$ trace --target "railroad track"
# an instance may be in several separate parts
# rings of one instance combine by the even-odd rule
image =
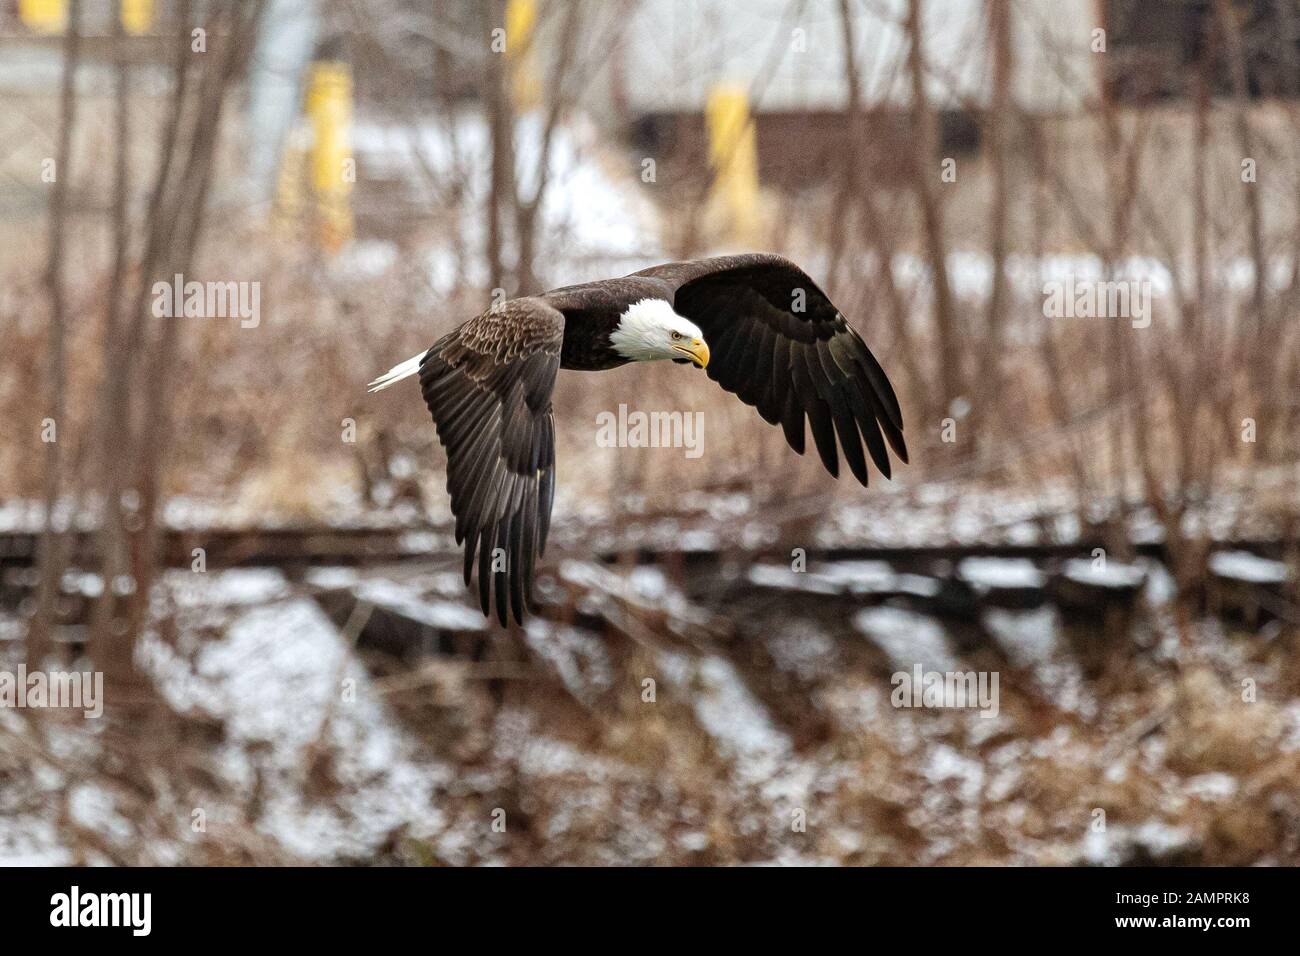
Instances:
[[[166,567],[190,568],[200,548],[207,568],[347,565],[351,566],[424,560],[460,555],[450,526],[424,526],[392,527],[337,527],[315,526],[257,528],[171,529],[162,536],[162,562]],[[809,561],[881,560],[902,565],[916,565],[978,557],[1020,559],[1040,562],[1089,556],[1104,544],[1099,540],[1080,540],[1072,542],[1018,543],[958,543],[923,545],[874,545],[807,548]],[[707,564],[743,555],[752,560],[789,558],[789,548],[783,546],[748,550],[723,543],[710,547],[620,545],[601,547],[596,556],[605,562],[634,560],[639,563],[682,562],[689,565]],[[34,532],[0,532],[0,568],[34,566],[39,534]],[[1279,560],[1289,548],[1283,539],[1241,539],[1217,543],[1216,550],[1244,551]],[[91,567],[96,564],[94,532],[81,531],[70,534],[72,566]],[[1163,561],[1167,557],[1162,542],[1144,542],[1133,545],[1134,554]],[[603,540],[616,536],[603,526],[594,526],[587,531]],[[559,541],[556,550],[563,553],[565,542]]]

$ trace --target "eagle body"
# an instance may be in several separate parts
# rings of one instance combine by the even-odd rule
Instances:
[[[561,356],[561,368],[568,370],[600,371],[619,367],[631,361],[616,350],[610,339],[627,310],[640,301],[655,300],[671,302],[671,287],[659,280],[634,276],[564,287],[547,293],[540,298],[565,316],[565,333]]]
[[[416,374],[447,458],[447,478],[457,542],[465,545],[464,577],[469,586],[477,564],[480,604],[487,615],[494,604],[500,622],[522,621],[531,596],[536,561],[544,553],[555,490],[555,428],[551,397],[558,370],[602,371],[632,362],[667,359],[706,368],[708,376],[782,430],[789,445],[803,455],[807,429],[827,471],[838,477],[840,453],[860,484],[868,485],[867,457],[885,477],[891,476],[890,451],[906,463],[901,409],[886,375],[860,337],[813,281],[795,263],[774,254],[757,253],[668,263],[624,277],[554,289],[543,294],[509,300],[468,321],[370,385],[375,392]]]

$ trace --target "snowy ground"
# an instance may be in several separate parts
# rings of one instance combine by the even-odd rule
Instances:
[[[177,628],[143,642],[138,659],[156,695],[153,732],[123,724],[111,698],[103,721],[47,721],[34,737],[23,713],[0,711],[0,860],[93,862],[700,863],[1113,863],[1143,861],[1294,863],[1300,860],[1300,809],[1293,783],[1300,761],[1300,699],[1290,632],[1277,626],[1239,633],[1207,621],[1178,636],[1158,602],[1122,632],[1084,631],[1050,605],[1022,611],[990,607],[962,626],[894,602],[900,575],[881,561],[822,565],[799,575],[774,565],[688,587],[657,566],[623,570],[574,561],[561,564],[549,588],[573,602],[569,621],[536,619],[514,635],[502,635],[469,608],[452,573],[419,568],[319,569],[299,581],[270,570],[170,574],[163,585]],[[386,607],[433,631],[459,634],[454,651],[400,662],[366,651],[364,611],[340,623],[323,612],[313,594],[351,587],[363,608]],[[999,673],[997,716],[970,708],[898,706],[892,699],[898,673],[922,671]],[[989,588],[1035,586],[1039,580],[1020,564],[985,565],[959,571]],[[1080,654],[1080,639],[1112,648],[1100,671]],[[137,764],[135,787],[109,771],[126,751]]]

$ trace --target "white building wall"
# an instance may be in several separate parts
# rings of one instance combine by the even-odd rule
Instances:
[[[623,53],[626,100],[634,111],[699,110],[714,84],[736,83],[754,91],[757,109],[783,110],[840,108],[847,102],[838,0],[640,0],[631,16]],[[1012,4],[1013,48],[1018,61],[1014,95],[1022,107],[1038,112],[1072,111],[1096,92],[1097,70],[1088,46],[1096,23],[1098,0],[1006,0]],[[986,103],[989,65],[985,0],[924,0],[923,10],[929,94],[942,107]],[[907,47],[903,26],[907,0],[851,0],[856,13],[856,42],[866,104],[907,103],[910,98],[905,59]]]

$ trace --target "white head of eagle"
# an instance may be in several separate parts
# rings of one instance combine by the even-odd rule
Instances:
[[[699,327],[674,311],[670,303],[663,299],[645,298],[631,305],[620,317],[619,324],[609,337],[612,345],[619,355],[631,361],[649,361],[669,359],[681,362],[689,361],[701,368],[708,366],[709,350]]]

